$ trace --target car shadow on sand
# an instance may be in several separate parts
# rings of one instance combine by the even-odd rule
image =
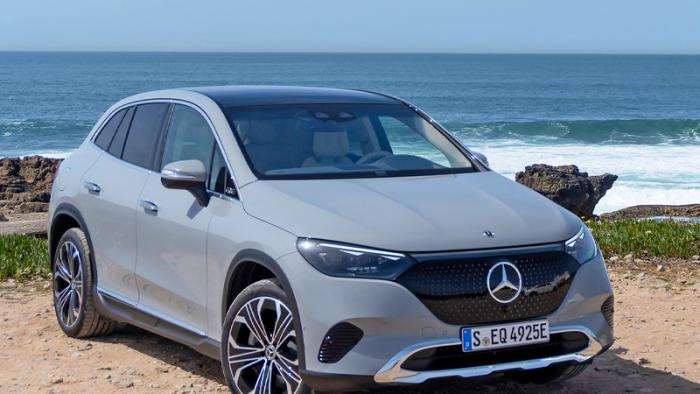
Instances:
[[[220,363],[195,351],[188,347],[168,339],[130,325],[124,325],[117,329],[113,334],[102,337],[92,338],[93,341],[124,345],[143,354],[161,361],[169,366],[178,368],[184,371],[219,384],[225,385]]]
[[[700,384],[674,374],[656,368],[652,365],[642,365],[619,356],[626,353],[627,349],[615,347],[594,360],[593,365],[580,375],[570,380],[560,383],[551,383],[547,385],[520,384],[497,375],[493,377],[467,380],[463,379],[437,380],[417,387],[411,386],[400,386],[376,390],[372,392],[409,394],[446,393],[482,393],[487,392],[510,393],[598,393],[647,392],[700,393]],[[141,353],[202,378],[225,385],[219,362],[200,354],[185,346],[131,326],[125,326],[110,336],[99,339],[100,341],[124,345]]]

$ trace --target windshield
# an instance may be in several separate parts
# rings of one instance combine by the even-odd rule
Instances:
[[[438,174],[473,171],[472,164],[452,142],[426,120],[404,105],[350,104],[305,104],[229,108],[226,112],[247,159],[256,174],[263,179],[377,177]]]

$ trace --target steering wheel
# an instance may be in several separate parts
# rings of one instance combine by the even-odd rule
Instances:
[[[359,159],[357,160],[356,164],[363,164],[372,163],[377,161],[385,157],[387,157],[393,155],[392,153],[385,151],[374,151],[376,152],[371,152],[367,154],[366,154]]]

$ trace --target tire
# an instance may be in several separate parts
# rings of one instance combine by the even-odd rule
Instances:
[[[116,326],[114,322],[99,315],[95,307],[93,296],[93,276],[91,264],[91,252],[84,232],[78,228],[71,228],[64,233],[57,244],[54,261],[52,265],[54,308],[59,325],[64,333],[69,337],[80,338],[110,334]]]
[[[230,390],[235,393],[264,392],[293,394],[308,393],[309,391],[303,384],[299,371],[299,362],[297,333],[298,319],[291,310],[288,296],[278,284],[271,280],[261,280],[250,285],[237,296],[229,308],[224,321],[221,344],[222,366],[226,382]]]
[[[590,363],[583,363],[581,364],[561,364],[553,365],[544,368],[526,371],[520,371],[514,372],[511,376],[517,381],[522,383],[545,384],[564,381],[574,377],[586,370]]]

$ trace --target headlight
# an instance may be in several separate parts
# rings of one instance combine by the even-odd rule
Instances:
[[[310,264],[323,273],[331,276],[384,279],[393,280],[415,263],[411,258],[404,254],[330,242],[312,239],[304,238],[297,241],[297,249]]]
[[[567,253],[571,255],[580,263],[585,263],[597,255],[597,246],[589,229],[583,224],[580,231],[573,237],[565,242],[565,249]]]

